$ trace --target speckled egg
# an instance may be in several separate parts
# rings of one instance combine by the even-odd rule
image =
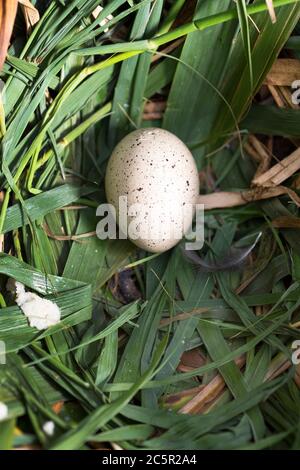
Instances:
[[[152,252],[164,252],[176,245],[191,226],[199,193],[199,179],[195,161],[190,151],[180,139],[170,132],[157,128],[147,128],[134,131],[126,136],[115,148],[108,162],[105,183],[107,199],[116,209],[118,223],[121,230],[131,241],[144,250]]]

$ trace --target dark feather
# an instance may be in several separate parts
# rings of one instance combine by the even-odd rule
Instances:
[[[246,247],[241,248],[232,246],[226,254],[220,259],[216,259],[212,261],[206,260],[199,256],[196,251],[186,250],[182,244],[181,248],[185,258],[189,260],[199,271],[206,272],[215,272],[233,270],[239,269],[245,262],[250,254],[253,250],[257,244],[262,234],[261,232],[260,232],[253,243]]]

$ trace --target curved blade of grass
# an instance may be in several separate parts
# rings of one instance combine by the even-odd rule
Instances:
[[[101,428],[118,414],[125,407],[138,391],[155,373],[156,368],[158,365],[166,345],[166,337],[158,346],[155,352],[151,366],[135,383],[129,391],[123,394],[115,401],[110,405],[105,405],[96,410],[81,422],[80,430],[71,431],[64,435],[52,446],[52,450],[60,450],[65,448],[72,449],[76,449],[86,441],[93,433]]]

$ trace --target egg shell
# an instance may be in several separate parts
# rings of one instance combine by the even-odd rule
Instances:
[[[130,239],[139,247],[149,252],[164,252],[177,244],[191,224],[199,194],[199,179],[196,164],[192,154],[183,142],[173,134],[160,128],[147,128],[134,131],[121,140],[113,151],[108,163],[105,181],[106,194],[108,202],[116,207],[118,223],[123,231],[127,228],[121,225],[119,215],[119,196],[127,196],[128,207],[138,203],[143,207],[142,216],[137,219],[132,215],[128,217],[127,227],[136,220],[135,228],[136,234],[134,238],[129,235]]]

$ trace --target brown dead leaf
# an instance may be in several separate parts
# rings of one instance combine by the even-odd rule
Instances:
[[[17,10],[18,0],[0,0],[0,70],[2,69],[6,56],[10,41],[11,36],[13,29],[16,14]]]
[[[86,238],[88,238],[96,236],[96,231],[93,231],[85,233],[73,235],[63,235],[53,234],[47,225],[47,224],[44,223],[43,227],[45,231],[45,232],[49,238],[59,241],[77,241]]]
[[[19,0],[24,16],[25,19],[27,32],[31,31],[35,24],[37,24],[40,19],[40,15],[39,12],[32,4],[29,0]]]

